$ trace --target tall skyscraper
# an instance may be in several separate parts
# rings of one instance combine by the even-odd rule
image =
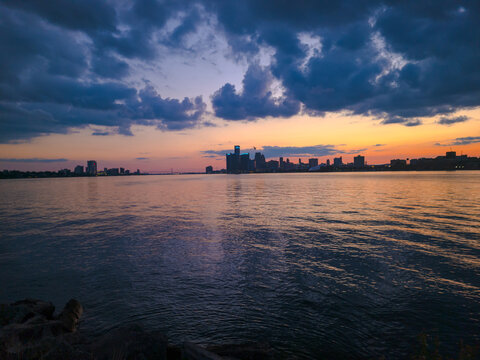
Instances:
[[[227,173],[237,173],[241,172],[240,153],[240,146],[235,144],[234,149],[234,153],[230,153],[226,154]],[[248,164],[247,167],[245,168],[248,168]]]
[[[342,158],[341,156],[337,158],[334,158],[333,166],[334,165],[336,167],[341,167],[343,165]]]
[[[87,175],[91,176],[95,176],[97,173],[97,162],[94,160],[91,160],[87,161],[87,166],[86,171]]]

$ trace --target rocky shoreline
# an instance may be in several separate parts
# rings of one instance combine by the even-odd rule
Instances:
[[[36,359],[49,360],[71,359],[76,360],[151,360],[218,360],[223,359],[236,360],[247,360],[274,359],[267,344],[232,344],[211,346],[204,348],[192,343],[187,342],[180,346],[176,346],[169,344],[166,336],[159,332],[145,330],[141,325],[135,324],[115,329],[101,336],[92,338],[84,334],[79,327],[79,321],[83,313],[83,307],[80,302],[74,299],[69,300],[62,311],[56,316],[54,305],[50,302],[34,299],[26,299],[10,304],[0,304],[0,359],[13,360],[32,360]]]

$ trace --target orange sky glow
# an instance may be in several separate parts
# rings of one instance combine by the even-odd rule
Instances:
[[[89,158],[97,160],[99,168],[110,167],[122,167],[149,172],[170,172],[203,171],[206,165],[212,165],[216,169],[225,168],[225,156],[209,158],[203,156],[202,151],[232,149],[237,143],[244,149],[256,147],[260,152],[263,146],[298,146],[333,145],[344,153],[337,156],[343,156],[344,162],[351,162],[358,149],[369,164],[380,164],[387,163],[394,158],[408,158],[431,157],[442,155],[449,149],[471,156],[480,156],[480,143],[464,145],[449,145],[455,138],[480,135],[480,108],[471,110],[459,111],[456,115],[467,115],[471,120],[449,126],[439,125],[437,117],[424,119],[422,126],[407,127],[397,124],[383,125],[377,120],[365,117],[338,113],[330,113],[323,117],[297,116],[285,119],[262,119],[252,122],[237,121],[227,122],[214,119],[216,126],[172,132],[165,132],[149,126],[134,126],[133,131],[134,136],[115,135],[105,136],[91,136],[92,128],[75,129],[67,134],[52,135],[34,138],[29,142],[14,144],[0,144],[1,158],[14,158],[69,159],[65,162],[45,163],[18,163],[0,162],[2,169],[37,170],[57,170],[63,168],[73,168],[76,164],[84,165]],[[315,156],[322,162],[337,155],[330,156]],[[287,156],[291,161],[298,162],[298,156]],[[304,157],[304,162],[310,157]]]

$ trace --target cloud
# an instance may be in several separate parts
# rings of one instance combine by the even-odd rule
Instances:
[[[448,142],[443,144],[441,143],[437,143],[434,145],[441,146],[454,146],[467,145],[471,144],[480,143],[480,136],[475,137],[469,136],[467,137],[459,137]]]
[[[332,155],[340,153],[343,153],[343,151],[338,149],[333,145],[316,145],[314,146],[295,147],[267,146],[263,146],[262,153],[264,153],[267,158],[285,156],[321,156]]]
[[[157,127],[172,130],[179,130],[194,127],[201,118],[205,111],[206,105],[200,96],[193,99],[185,98],[181,101],[177,99],[165,98],[161,97],[152,86],[148,85],[138,93],[140,102],[133,102],[131,106],[133,110],[133,118],[148,120],[162,119],[162,121],[157,123]]]
[[[315,145],[311,146],[305,146],[301,147],[289,146],[264,146],[260,149],[241,149],[242,152],[247,152],[252,155],[258,151],[265,155],[266,158],[274,158],[284,156],[296,156],[301,157],[316,156],[320,157],[338,154],[355,154],[366,150],[367,149],[343,150],[338,148],[338,145]],[[233,152],[233,149],[227,149],[225,150],[207,150],[201,151],[203,157],[208,157],[225,156],[225,154]]]
[[[422,124],[421,120],[417,119],[411,119],[407,117],[395,116],[390,116],[386,115],[388,116],[380,123],[385,124],[401,124],[408,127],[412,127],[417,126]]]
[[[457,123],[464,122],[470,119],[466,116],[459,116],[457,117],[442,117],[438,122],[439,124],[444,125],[451,125]]]
[[[55,0],[44,4],[33,1],[18,2],[7,1],[0,4],[0,45],[7,56],[0,58],[0,139],[0,143],[9,143],[55,133],[65,134],[76,128],[97,125],[115,127],[115,131],[96,131],[93,135],[107,135],[115,133],[132,136],[131,126],[137,124],[155,126],[163,131],[176,130],[201,126],[206,105],[200,97],[178,99],[160,96],[150,84],[139,89],[123,79],[132,72],[127,59],[136,58],[145,62],[151,60],[157,45],[152,45],[150,36],[163,25],[157,21],[155,26],[144,11],[140,11],[146,18],[142,19],[120,7],[114,7],[110,2],[74,1],[65,3]],[[139,1],[136,8],[146,10],[146,2]],[[181,6],[173,6],[165,14],[181,10]],[[163,12],[164,5],[155,8]]]
[[[4,4],[11,7],[21,9],[31,13],[35,13],[53,23],[69,29],[86,31],[91,30],[114,30],[116,26],[116,16],[115,9],[110,6],[106,1],[100,0],[92,0],[72,1],[66,2],[59,0],[53,0],[46,2],[39,2],[35,0],[27,0],[19,2],[14,0],[5,0]]]
[[[112,135],[112,132],[106,131],[95,131],[90,135],[97,136],[107,136]]]
[[[132,135],[131,126],[137,124],[154,126],[165,132],[210,125],[203,119],[207,105],[203,99],[209,97],[215,116],[232,121],[253,121],[267,117],[282,118],[299,114],[315,116],[330,112],[346,112],[382,119],[380,124],[422,125],[421,118],[441,115],[438,125],[449,125],[467,120],[454,115],[457,110],[480,106],[480,54],[478,50],[480,7],[475,1],[462,4],[452,1],[439,1],[434,8],[421,2],[326,0],[294,2],[247,0],[232,3],[219,0],[173,1],[144,0],[115,2],[103,0],[65,1],[6,0],[0,3],[0,46],[6,56],[0,57],[0,142],[11,142],[54,133],[68,133],[72,128],[99,125],[116,127],[120,134]],[[218,42],[229,47],[225,61],[238,61],[241,66],[248,66],[240,89],[228,71],[214,93],[174,98],[138,81],[137,71],[154,65],[160,67],[170,54],[187,58],[200,58],[207,53],[223,53],[225,49],[215,47]],[[212,34],[206,47],[196,46],[196,41],[205,33]]]
[[[387,144],[382,144],[378,143],[378,144],[373,145],[376,147],[386,146],[385,145]]]
[[[33,158],[0,158],[0,162],[8,162],[29,163],[48,163],[61,162],[65,162],[69,160],[64,158],[54,159]]]
[[[89,125],[110,126],[118,128],[118,134],[131,135],[130,127],[135,124],[152,125],[164,130],[180,130],[197,126],[200,122],[206,106],[201,97],[192,99],[186,98],[182,100],[161,97],[150,85],[139,91],[117,83],[83,84],[69,80],[49,78],[47,82],[41,81],[33,81],[24,89],[20,88],[22,101],[14,102],[2,101],[0,96],[0,116],[3,120],[0,124],[0,142],[9,142],[20,139],[27,139],[37,136],[54,133],[67,133],[72,127],[83,127]],[[109,135],[97,131],[94,135]]]
[[[227,83],[212,96],[212,104],[215,111],[215,115],[227,120],[253,120],[269,116],[278,117],[289,117],[298,113],[300,109],[300,103],[285,96],[274,97],[271,90],[273,78],[268,69],[263,68],[257,64],[251,64],[245,75],[243,81],[243,90],[241,94],[237,92],[234,85]]]
[[[249,43],[249,49],[273,48],[274,54],[270,69],[275,78],[280,80],[290,99],[302,102],[308,111],[320,112],[348,110],[355,114],[374,116],[386,114],[392,119],[403,118],[395,123],[416,127],[421,124],[417,118],[452,113],[459,109],[480,106],[480,55],[476,50],[480,31],[476,25],[479,19],[479,5],[470,3],[460,12],[456,2],[440,2],[435,10],[419,2],[339,1],[334,3],[323,1],[310,1],[299,3],[256,2],[247,0],[233,6],[214,2],[221,25],[230,38]],[[303,33],[320,40],[320,48],[312,48],[311,44],[301,42],[299,38]],[[234,112],[225,114],[221,113],[216,114],[227,119],[242,116]],[[254,58],[250,49],[244,52],[245,57]],[[242,51],[242,47],[232,46],[232,51]],[[390,124],[393,120],[382,122]]]
[[[147,157],[137,157],[136,160],[149,160],[149,158]]]

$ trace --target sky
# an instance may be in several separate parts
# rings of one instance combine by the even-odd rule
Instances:
[[[57,170],[86,164],[86,160],[97,160],[99,167],[122,167],[150,172],[179,171],[203,171],[208,164],[218,169],[225,168],[225,153],[238,144],[247,152],[261,151],[269,158],[288,157],[293,161],[315,157],[323,161],[340,155],[348,163],[358,154],[364,155],[368,164],[383,164],[394,158],[435,157],[451,150],[472,156],[480,156],[480,5],[477,1],[385,1],[351,0],[340,1],[234,0],[167,1],[149,0],[48,0],[2,0],[0,7],[0,169],[39,170]]]

